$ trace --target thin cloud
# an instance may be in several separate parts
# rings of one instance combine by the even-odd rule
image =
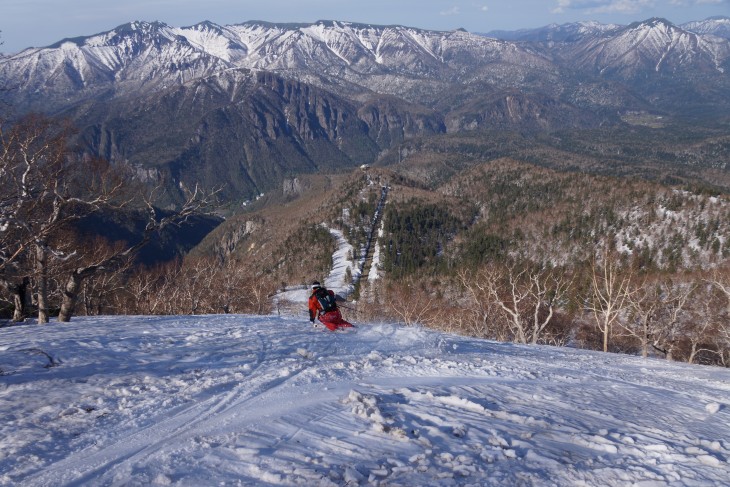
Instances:
[[[730,0],[670,0],[670,4],[680,6],[705,5],[717,5],[725,3],[730,3]]]
[[[447,10],[439,12],[440,15],[444,16],[448,16],[459,15],[460,13],[460,7],[456,6],[453,7]]]
[[[553,13],[563,13],[569,10],[584,10],[587,14],[606,13],[637,13],[649,7],[654,7],[655,0],[558,0],[556,8],[553,9]]]

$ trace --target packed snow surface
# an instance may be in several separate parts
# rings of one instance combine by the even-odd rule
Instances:
[[[727,485],[730,474],[730,370],[563,348],[503,344],[392,324],[359,324],[355,333],[335,333],[311,327],[303,310],[300,316],[249,316],[239,315],[147,317],[116,316],[74,319],[71,323],[40,326],[32,323],[0,328],[0,484],[17,486],[268,485],[338,486],[347,485],[537,485],[644,486]]]

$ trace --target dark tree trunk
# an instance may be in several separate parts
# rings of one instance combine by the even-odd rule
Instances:
[[[95,267],[90,268],[77,269],[70,273],[63,292],[62,302],[58,319],[61,322],[68,322],[71,320],[76,304],[83,280],[94,273],[98,269]]]
[[[43,245],[39,244],[36,247],[36,265],[38,280],[37,300],[38,306],[38,324],[45,324],[49,322],[48,305],[48,298],[47,255]]]
[[[30,281],[25,277],[21,283],[15,284],[8,286],[8,289],[13,298],[14,308],[12,321],[17,322],[22,322],[25,318],[27,310],[27,289]]]
[[[61,322],[69,322],[72,316],[76,303],[81,282],[81,280],[74,271],[69,277],[64,290],[58,320]]]

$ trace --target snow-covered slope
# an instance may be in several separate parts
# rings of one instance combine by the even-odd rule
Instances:
[[[551,24],[540,28],[532,29],[524,29],[513,31],[492,31],[485,34],[487,36],[510,41],[537,42],[577,42],[589,36],[602,35],[620,29],[622,26],[615,24],[604,24],[594,21],[582,21],[564,24]]]
[[[590,68],[600,73],[609,72],[628,78],[643,76],[647,71],[670,73],[690,69],[700,72],[724,72],[724,65],[730,56],[730,45],[726,40],[711,36],[704,37],[680,28],[663,19],[651,19],[644,22],[636,23],[608,36],[594,38],[577,46],[575,51],[572,55],[580,66]]]
[[[314,24],[273,24],[258,22],[221,26],[208,22],[182,28],[172,27],[163,23],[133,22],[94,36],[65,40],[49,47],[29,49],[0,61],[0,79],[21,81],[20,92],[59,96],[89,89],[99,91],[112,86],[119,90],[157,89],[171,83],[182,83],[228,69],[252,69],[285,72],[299,79],[316,80],[325,75],[374,88],[388,86],[397,74],[443,81],[475,77],[506,77],[519,80],[528,68],[550,69],[549,61],[525,48],[461,31],[445,32],[423,30],[399,26],[375,26],[332,21],[321,21]]]
[[[713,17],[700,21],[689,22],[681,25],[682,28],[700,34],[708,34],[726,38],[730,38],[730,17],[719,16],[717,17]]]
[[[66,97],[70,100],[87,97],[95,93],[116,89],[124,93],[124,87],[128,85],[130,89],[159,89],[169,83],[183,83],[192,79],[208,76],[232,66],[229,60],[242,48],[233,45],[219,36],[205,44],[205,40],[216,36],[201,33],[202,27],[190,30],[191,42],[185,37],[178,34],[178,30],[161,23],[135,22],[118,27],[111,31],[84,38],[67,39],[49,47],[29,49],[0,61],[0,79],[10,83],[14,80],[20,80],[22,84],[16,87],[19,92],[31,94],[45,103],[53,103],[54,97]],[[225,48],[219,48],[222,43],[226,43]]]
[[[356,334],[335,334],[310,328],[304,312],[290,317],[265,316],[111,317],[81,318],[69,324],[23,325],[0,329],[0,484],[17,486],[118,485],[332,485],[724,485],[730,476],[730,370],[561,348],[515,346],[388,324],[360,324]]]

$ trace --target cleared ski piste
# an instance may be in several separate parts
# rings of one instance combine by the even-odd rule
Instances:
[[[730,476],[730,370],[564,348],[504,344],[389,324],[360,324],[356,334],[338,334],[313,329],[297,317],[222,315],[218,316],[77,318],[69,324],[23,325],[0,329],[0,484],[25,486],[146,485],[588,485],[593,486],[726,485]]]
[[[336,249],[332,256],[332,266],[330,272],[321,284],[332,290],[340,297],[346,298],[355,290],[355,283],[361,279],[361,268],[365,258],[360,251],[356,251],[346,239],[341,230],[333,229],[323,225],[330,232],[336,243]],[[313,276],[310,281],[299,286],[278,293],[274,298],[274,306],[278,308],[281,302],[290,314],[300,315],[308,320],[307,301],[311,293],[311,282],[322,278],[319,276]],[[347,278],[348,269],[350,274],[350,282]],[[351,260],[348,256],[352,256]]]

